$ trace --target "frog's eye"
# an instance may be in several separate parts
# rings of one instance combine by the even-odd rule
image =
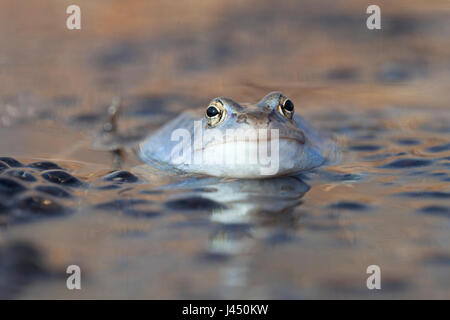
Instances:
[[[212,127],[217,125],[222,122],[225,117],[226,113],[225,109],[222,104],[218,101],[213,101],[208,107],[206,111],[205,117],[208,124],[208,125]]]
[[[294,114],[294,105],[292,101],[290,99],[286,98],[283,97],[280,102],[277,109],[282,115],[291,120]]]

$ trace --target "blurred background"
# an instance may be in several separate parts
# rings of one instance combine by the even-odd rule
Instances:
[[[82,13],[82,30],[70,30],[66,29],[66,9],[73,1],[44,1],[36,2],[3,0],[1,6],[1,37],[3,45],[0,52],[2,115],[1,125],[5,126],[13,120],[5,116],[5,104],[20,105],[17,99],[52,101],[61,106],[73,102],[90,111],[110,100],[111,95],[184,95],[203,103],[218,95],[231,96],[239,101],[253,101],[269,90],[282,89],[305,108],[324,104],[351,105],[358,108],[375,107],[395,103],[421,105],[433,102],[433,106],[445,107],[447,102],[449,48],[447,38],[450,26],[449,18],[450,4],[446,1],[354,1],[197,1],[117,1],[113,0],[77,1]],[[377,4],[381,7],[382,30],[368,30],[366,26],[366,9],[371,4]],[[37,109],[46,107],[29,105]]]
[[[73,216],[69,219],[33,224],[0,231],[0,261],[10,261],[0,265],[0,296],[34,298],[74,297],[93,298],[109,297],[184,298],[378,298],[449,298],[449,206],[448,159],[450,82],[450,2],[446,0],[423,1],[415,0],[378,1],[352,0],[259,1],[213,0],[168,1],[160,0],[48,0],[36,1],[0,0],[0,154],[28,163],[40,159],[79,161],[65,166],[88,181],[99,177],[98,169],[110,168],[110,154],[91,148],[112,98],[119,95],[124,101],[120,130],[147,125],[140,133],[144,135],[186,109],[204,108],[214,96],[228,96],[239,102],[255,102],[271,91],[281,91],[295,102],[296,112],[338,135],[345,154],[343,165],[333,168],[328,178],[320,178],[308,193],[302,206],[293,209],[293,220],[251,220],[250,229],[265,232],[252,234],[253,250],[210,257],[209,263],[199,262],[194,258],[214,241],[209,224],[170,229],[167,224],[189,220],[186,215],[170,215],[158,220],[137,220],[107,216]],[[60,281],[30,286],[34,277],[20,273],[24,270],[43,270],[29,244],[44,252],[51,269],[63,270],[68,263],[81,262],[87,271],[91,288],[80,293],[69,292]],[[364,288],[366,267],[375,262],[384,265],[387,278],[385,295],[375,295]],[[367,7],[375,3],[381,7],[381,31],[366,28]],[[71,3],[81,7],[81,30],[68,30],[66,9]],[[226,229],[225,234],[239,244],[242,239],[233,233],[242,229]],[[88,198],[88,205],[113,197]],[[417,192],[404,197],[391,197],[400,192]],[[84,201],[78,200],[73,205],[86,207]],[[87,192],[80,191],[78,196],[87,198]],[[29,241],[18,245],[11,240]],[[125,238],[134,231],[138,237]],[[405,158],[414,162],[397,162]]]

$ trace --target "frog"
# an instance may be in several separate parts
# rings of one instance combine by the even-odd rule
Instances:
[[[255,179],[296,175],[332,163],[338,162],[340,157],[340,148],[333,135],[316,130],[308,121],[295,112],[294,102],[282,93],[277,91],[269,93],[256,103],[239,103],[228,97],[218,97],[211,100],[202,113],[188,110],[182,113],[142,140],[136,148],[136,153],[143,162],[155,168],[173,173],[243,179]],[[244,154],[253,156],[241,157],[240,161],[235,160]]]

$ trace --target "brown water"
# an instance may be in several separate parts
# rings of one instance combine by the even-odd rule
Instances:
[[[184,1],[171,4],[160,1],[79,1],[83,15],[82,31],[65,30],[66,4],[56,0],[37,3],[4,0],[0,6],[0,35],[3,44],[0,53],[0,156],[12,158],[0,160],[0,297],[34,298],[450,298],[450,173],[449,44],[450,8],[445,0],[425,6],[419,1],[382,2],[382,31],[368,31],[365,26],[366,1],[326,1],[284,2],[276,6],[268,1],[246,2]],[[165,179],[148,173],[132,152],[127,152],[120,176],[107,176],[117,169],[110,151],[93,147],[104,121],[105,111],[113,96],[121,96],[124,104],[118,127],[123,137],[144,136],[185,109],[204,108],[212,97],[224,95],[242,102],[254,102],[273,89],[282,91],[296,103],[296,111],[318,128],[335,133],[344,153],[340,164],[304,174],[300,177],[255,181],[204,179]],[[82,267],[82,291],[67,291],[65,268],[72,263]],[[367,290],[367,266],[380,265],[382,290]]]

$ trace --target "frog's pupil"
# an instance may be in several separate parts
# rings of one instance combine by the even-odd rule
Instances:
[[[294,105],[291,101],[291,99],[290,101],[289,99],[285,101],[284,106],[284,107],[287,111],[292,112],[294,109]]]
[[[208,117],[213,117],[219,114],[219,112],[217,108],[212,106],[211,106],[207,109],[207,112],[206,113]]]

